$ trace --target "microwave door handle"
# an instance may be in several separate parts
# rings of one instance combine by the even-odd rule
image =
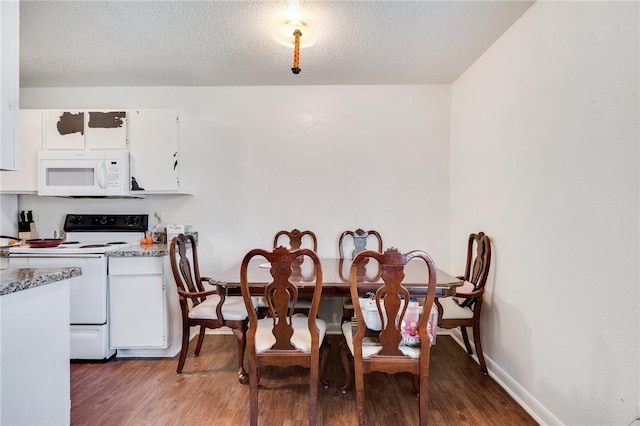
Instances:
[[[97,173],[97,181],[98,185],[101,189],[105,189],[106,187],[107,174],[106,167],[106,163],[104,160],[100,160],[98,164]]]

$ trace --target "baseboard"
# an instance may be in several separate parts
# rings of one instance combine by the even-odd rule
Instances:
[[[489,374],[520,406],[540,424],[549,425],[562,425],[563,423],[550,411],[496,363],[489,357],[485,354],[484,356]],[[444,331],[439,329],[437,334],[449,335],[466,351],[465,345],[460,333],[449,330]],[[470,341],[474,354],[472,358],[479,363],[476,354],[475,346],[472,340]]]
[[[116,354],[116,358],[137,358],[141,357],[148,358],[171,358],[177,355],[180,350],[180,346],[169,346],[169,348],[163,349],[118,349]]]

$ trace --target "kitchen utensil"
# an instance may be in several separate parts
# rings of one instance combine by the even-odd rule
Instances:
[[[27,222],[25,211],[21,211],[19,215],[18,227],[19,231],[20,232],[30,232],[30,227],[29,222]]]
[[[30,209],[27,213],[27,221],[28,223],[32,223],[34,222],[33,217],[33,213]]]
[[[45,238],[41,239],[30,239],[26,241],[27,245],[34,248],[55,247],[61,244],[63,240],[61,239],[48,239]]]

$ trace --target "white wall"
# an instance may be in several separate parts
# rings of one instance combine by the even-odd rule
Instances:
[[[271,247],[273,236],[281,229],[311,229],[318,235],[320,256],[337,255],[337,237],[345,229],[377,229],[382,235],[386,246],[396,246],[402,250],[423,249],[431,253],[437,264],[449,265],[449,85],[399,86],[230,87],[164,88],[91,88],[21,89],[21,108],[180,108],[203,122],[205,138],[201,141],[186,141],[187,148],[195,152],[196,195],[190,196],[151,196],[145,200],[78,200],[20,195],[20,209],[32,209],[37,215],[41,234],[61,225],[64,213],[119,212],[164,213],[166,223],[191,223],[199,233],[203,272],[211,274],[238,262],[250,248]]]
[[[544,424],[596,425],[629,424],[636,417],[639,398],[639,194],[639,107],[639,2],[537,2],[471,67],[451,87],[451,189],[452,259],[463,258],[466,234],[482,229],[493,237],[494,258],[483,317],[483,344],[491,373],[505,382]]]

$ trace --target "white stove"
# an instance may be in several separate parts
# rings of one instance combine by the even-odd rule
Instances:
[[[108,259],[105,253],[109,250],[130,246],[138,243],[148,229],[148,215],[123,215],[67,214],[63,228],[66,234],[65,242],[55,247],[44,247],[38,248],[25,246],[13,247],[9,250],[11,268],[42,268],[75,266],[82,268],[82,275],[70,280],[70,312],[71,338],[70,345],[71,359],[82,359],[97,360],[108,359],[116,353],[109,345],[108,296]]]

